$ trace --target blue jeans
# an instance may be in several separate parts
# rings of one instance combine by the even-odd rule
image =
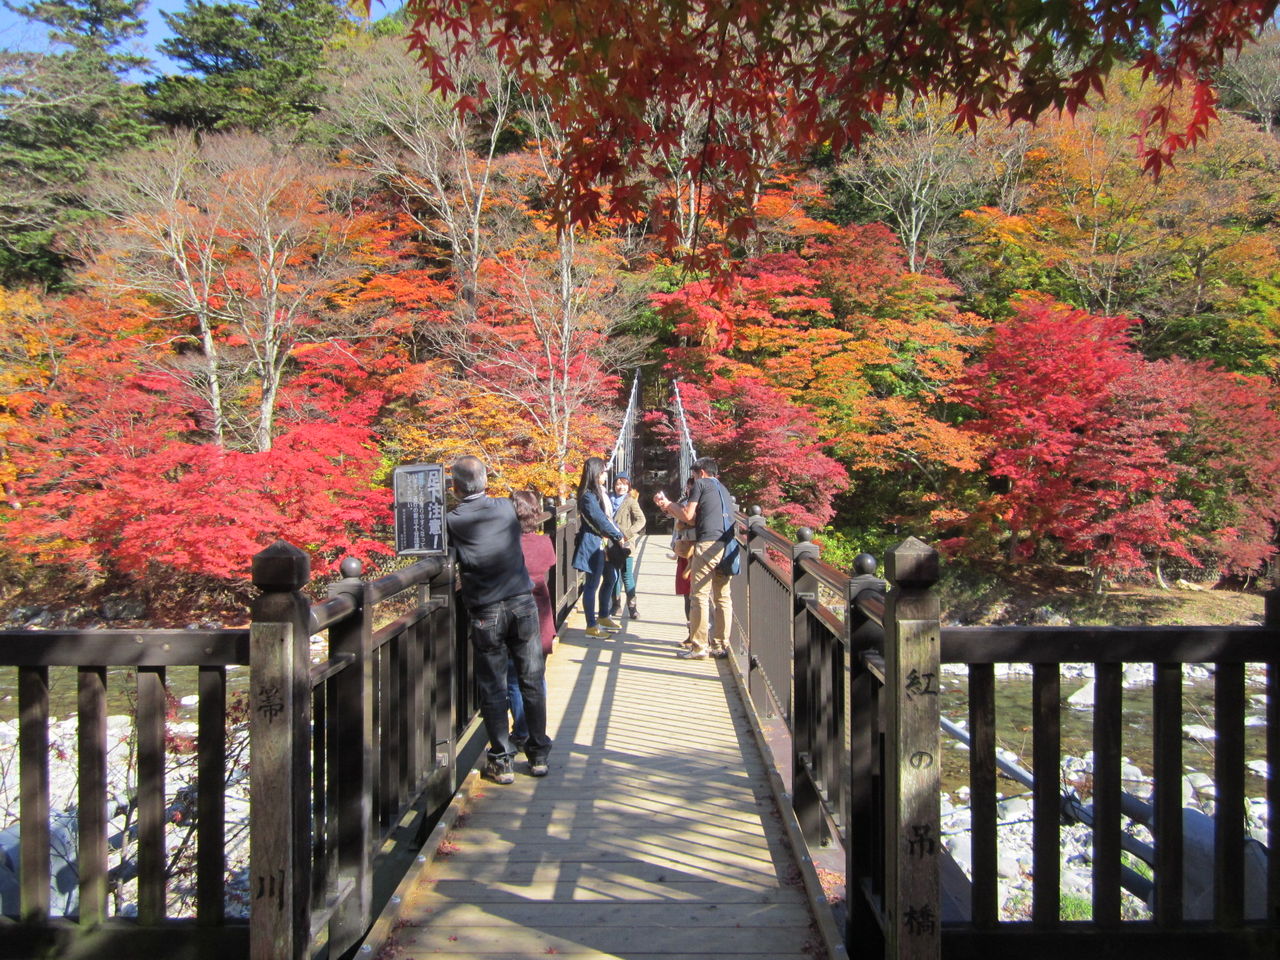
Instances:
[[[616,577],[616,569],[606,563],[604,550],[600,549],[590,556],[582,590],[583,606],[587,627],[594,627],[597,622],[597,608],[603,616],[609,611]]]
[[[612,568],[615,572],[615,580],[613,590],[610,596],[607,608],[611,616],[619,609],[621,592],[625,592],[629,601],[633,601],[636,589],[635,570],[635,555],[628,555],[625,562],[625,566]]]
[[[529,736],[529,730],[515,661],[512,659],[508,661],[507,684],[507,693],[509,702],[511,718],[511,740],[526,743]],[[544,700],[545,698],[546,686],[544,678],[543,687]]]
[[[490,742],[489,755],[492,759],[509,758],[515,753],[509,737],[507,717],[508,709],[507,678],[509,661],[515,664],[529,735],[525,750],[531,762],[544,761],[552,745],[546,733],[546,709],[544,689],[544,668],[538,611],[532,595],[527,593],[470,609],[471,640],[475,655],[475,669],[482,715]]]

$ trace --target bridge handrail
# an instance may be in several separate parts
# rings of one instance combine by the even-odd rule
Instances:
[[[327,598],[313,603],[301,592],[311,577],[306,555],[281,541],[254,557],[254,582],[259,591],[248,628],[216,629],[0,630],[0,664],[18,672],[22,868],[18,901],[24,923],[6,926],[6,945],[21,955],[57,955],[84,929],[97,926],[104,956],[137,955],[163,945],[157,957],[211,953],[268,958],[338,955],[358,942],[373,919],[372,876],[383,865],[397,867],[393,846],[409,844],[427,812],[441,808],[461,780],[460,739],[478,717],[465,612],[456,602],[453,560],[434,556],[366,582],[360,562],[348,557]],[[138,910],[133,918],[108,917],[109,854],[107,697],[108,669],[127,668],[136,673],[136,830]],[[49,667],[78,669],[78,836],[79,916],[51,919],[51,812]],[[165,785],[168,691],[167,668],[199,668],[198,727],[191,810],[181,815],[195,833],[195,918],[169,918],[168,842],[173,784]],[[248,666],[250,770],[250,919],[247,923],[226,914],[228,761],[238,747],[228,724],[228,669]],[[561,567],[552,571],[560,619],[577,595],[577,576],[568,566],[578,521],[572,502],[544,515]],[[327,657],[310,662],[315,637],[328,637]],[[383,603],[395,597],[397,606],[388,618]]]
[[[1068,930],[1114,937],[1136,956],[1199,956],[1211,952],[1271,955],[1280,947],[1280,855],[1273,852],[1262,869],[1246,856],[1244,775],[1245,664],[1268,665],[1268,803],[1280,810],[1280,643],[1280,598],[1268,598],[1268,623],[1258,626],[1200,627],[942,627],[936,589],[938,555],[918,541],[908,540],[889,554],[885,581],[874,577],[874,559],[862,554],[848,576],[823,563],[806,532],[794,543],[766,529],[760,513],[746,517],[746,574],[735,579],[733,653],[758,714],[780,714],[792,736],[792,806],[806,841],[816,849],[834,832],[845,847],[848,941],[873,956],[936,957],[941,948],[955,956],[1001,955],[1011,948],[1062,957],[1084,944],[1062,936]],[[995,663],[1031,663],[1034,709],[1032,766],[1051,775],[1029,779],[1034,798],[1032,923],[999,922],[997,880],[997,771],[1014,774],[996,750]],[[1184,870],[1181,664],[1206,662],[1214,666],[1216,817],[1212,820],[1213,902],[1210,910],[1183,899]],[[943,902],[941,886],[941,819],[939,806],[941,665],[968,665],[973,881]],[[1096,679],[1092,805],[1069,797],[1060,783],[1060,662],[1092,662]],[[1154,674],[1154,795],[1149,804],[1127,795],[1121,782],[1122,670],[1126,663],[1150,664]],[[1093,920],[1059,924],[1059,821],[1065,814],[1093,830]],[[1120,887],[1150,895],[1155,920],[1142,925],[1121,920]],[[1123,816],[1151,828],[1155,844],[1137,843],[1121,830]],[[1142,876],[1121,860],[1121,852],[1148,862],[1153,878]],[[1207,828],[1188,822],[1187,845]],[[1270,849],[1280,851],[1280,832],[1272,822]],[[790,554],[790,577],[776,562]],[[793,615],[782,620],[770,612],[778,606]],[[835,611],[844,597],[843,620]]]

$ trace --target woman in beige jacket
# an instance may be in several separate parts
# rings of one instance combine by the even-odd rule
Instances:
[[[613,519],[633,549],[622,564],[616,564],[619,576],[615,580],[615,589],[610,615],[611,618],[617,610],[621,591],[616,586],[619,582],[627,597],[627,615],[633,619],[639,618],[636,603],[635,557],[634,549],[638,549],[638,538],[645,528],[646,520],[638,498],[638,493],[631,488],[629,476],[626,472],[620,472],[616,475],[611,500],[614,508]]]

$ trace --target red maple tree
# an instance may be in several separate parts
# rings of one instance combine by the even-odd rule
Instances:
[[[1166,4],[1067,2],[1015,4],[950,0],[928,4],[857,4],[788,0],[730,4],[701,0],[677,4],[659,0],[528,0],[519,4],[478,3],[471,0],[410,0],[411,44],[438,91],[454,92],[451,58],[490,48],[526,91],[548,102],[569,144],[559,163],[567,222],[586,223],[608,208],[628,218],[664,215],[658,199],[673,176],[691,175],[702,185],[707,216],[725,225],[730,237],[743,237],[753,224],[753,206],[780,143],[797,159],[819,144],[838,152],[869,134],[874,115],[909,93],[954,100],[957,126],[991,115],[1030,120],[1052,110],[1073,112],[1101,89],[1102,80],[1116,62],[1133,62],[1169,96],[1148,110],[1137,147],[1149,169],[1159,172],[1176,152],[1202,139],[1215,115],[1212,71],[1259,33],[1276,10],[1275,0],[1186,0],[1170,18]],[[1193,89],[1187,111],[1175,112],[1172,94],[1184,85]],[[470,95],[457,100],[460,111],[477,110],[483,98]]]
[[[979,415],[967,426],[990,441],[984,466],[1003,488],[970,513],[970,534],[986,526],[984,543],[1003,535],[1012,556],[1030,556],[1038,550],[1057,548],[1085,559],[1100,586],[1102,576],[1147,570],[1164,555],[1198,563],[1189,548],[1188,525],[1197,516],[1192,503],[1176,495],[1175,485],[1184,469],[1168,456],[1174,440],[1187,432],[1188,424],[1169,388],[1130,346],[1128,335],[1132,322],[1126,318],[1094,316],[1038,296],[1017,301],[1013,319],[993,329],[990,349],[969,370],[962,394]],[[947,545],[962,549],[968,542],[958,538]]]

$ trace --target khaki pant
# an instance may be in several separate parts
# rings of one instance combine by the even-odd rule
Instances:
[[[720,540],[697,541],[690,562],[690,636],[692,649],[698,651],[707,649],[709,626],[713,622],[710,632],[710,645],[712,649],[726,647],[732,618],[731,577],[725,574],[716,573],[715,569],[723,555],[723,544]]]

